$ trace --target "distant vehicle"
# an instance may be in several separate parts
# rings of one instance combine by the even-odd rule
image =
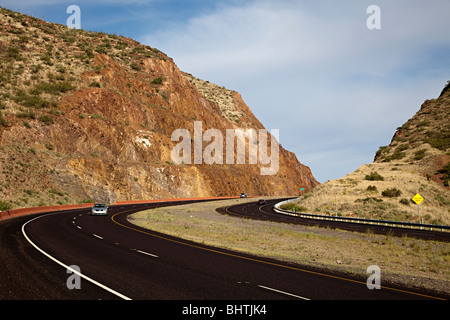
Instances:
[[[240,196],[240,198],[247,198],[247,194],[245,193],[241,193]]]
[[[258,205],[261,205],[266,204],[266,201],[263,199],[259,199],[258,201]]]
[[[108,208],[107,208],[106,204],[94,204],[91,211],[91,215],[107,215]]]

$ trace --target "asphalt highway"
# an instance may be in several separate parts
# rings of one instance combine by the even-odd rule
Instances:
[[[364,279],[355,279],[306,269],[302,267],[214,248],[172,237],[135,226],[127,221],[127,215],[148,208],[170,205],[175,203],[154,203],[142,205],[110,207],[108,216],[89,216],[89,210],[84,209],[14,218],[0,222],[0,300],[7,300],[148,300],[197,301],[222,301],[329,300],[392,300],[439,299],[448,297],[433,294],[383,286],[379,289],[369,290]],[[80,287],[69,289],[69,277],[80,276]],[[81,274],[74,273],[68,266],[76,266]]]
[[[435,231],[405,228],[371,224],[366,224],[351,222],[347,222],[328,220],[311,219],[282,214],[273,211],[273,207],[276,203],[286,199],[268,200],[263,206],[256,203],[246,203],[226,208],[219,208],[217,211],[221,213],[252,219],[264,220],[287,223],[334,228],[352,231],[365,232],[369,230],[374,233],[381,234],[389,234],[395,236],[405,236],[418,238],[428,240],[432,240],[450,242],[450,232],[446,231]]]

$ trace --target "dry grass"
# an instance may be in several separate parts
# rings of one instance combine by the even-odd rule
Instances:
[[[429,180],[418,171],[416,164],[399,163],[375,163],[363,165],[354,172],[347,175],[340,179],[329,181],[315,188],[296,203],[306,208],[309,213],[328,214],[344,216],[353,216],[357,217],[410,222],[418,222],[418,212],[417,205],[410,200],[417,192],[425,199],[420,206],[420,213],[424,223],[444,225],[450,225],[450,192]],[[401,191],[400,196],[391,198],[382,195],[383,190],[395,188]],[[365,179],[366,175],[370,175],[373,171],[384,177],[384,181],[371,181]]]
[[[357,233],[344,231],[246,219],[220,214],[215,211],[217,207],[256,200],[254,199],[239,199],[169,207],[148,210],[133,214],[129,218],[132,223],[149,229],[204,244],[300,264],[350,273],[366,277],[366,268],[371,265],[377,265],[381,268],[384,281],[400,282],[409,286],[416,286],[449,292],[450,270],[450,244],[409,238]]]

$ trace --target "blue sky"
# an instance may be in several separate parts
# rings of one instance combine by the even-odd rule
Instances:
[[[68,6],[74,4],[81,8],[81,25],[83,29],[127,36],[161,50],[174,59],[179,68],[198,77],[239,92],[252,111],[268,130],[279,129],[281,146],[295,153],[300,161],[311,168],[314,176],[321,182],[339,178],[357,169],[360,165],[371,162],[379,146],[388,144],[396,129],[416,113],[425,99],[437,98],[450,76],[450,0],[314,0],[249,0],[245,1],[229,0],[149,0],[96,0],[65,1],[61,0],[0,0],[1,6],[53,22],[64,24],[69,16],[65,11]],[[370,15],[365,10],[375,3],[380,9],[381,30],[369,30],[365,24]]]

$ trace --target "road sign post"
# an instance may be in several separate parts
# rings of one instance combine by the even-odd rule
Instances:
[[[412,199],[417,205],[418,207],[418,213],[419,223],[421,223],[420,218],[420,205],[421,203],[424,199],[421,195],[417,193]]]

